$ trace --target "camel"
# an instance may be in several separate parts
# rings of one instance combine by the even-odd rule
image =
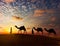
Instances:
[[[50,35],[50,33],[54,33],[55,36],[56,34],[55,30],[51,28],[52,29],[47,30],[45,27],[44,30],[48,32]]]
[[[37,28],[37,30],[34,26],[32,29],[32,34],[34,34],[34,33],[33,29],[38,32],[40,32],[41,30],[43,36],[43,29],[41,28]]]
[[[16,28],[19,29],[18,34],[21,30],[25,30],[23,31],[26,32],[26,30],[25,26],[23,26],[19,27],[15,25]]]

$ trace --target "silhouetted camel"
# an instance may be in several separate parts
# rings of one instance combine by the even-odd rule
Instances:
[[[10,34],[12,34],[12,26],[10,29]]]
[[[16,28],[19,29],[18,34],[19,32],[19,31],[24,30],[25,33],[26,31],[26,30],[25,26],[23,26],[19,27],[15,25]]]
[[[50,29],[48,30],[45,28],[44,27],[45,31],[47,31],[50,35],[50,33],[54,33],[56,36],[56,33],[54,29]]]
[[[38,32],[40,32],[41,30],[43,36],[43,29],[41,28],[37,28],[37,30],[34,26],[32,29],[32,34],[34,34],[34,33],[33,29]]]

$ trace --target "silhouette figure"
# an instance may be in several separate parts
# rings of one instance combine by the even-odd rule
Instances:
[[[41,30],[43,36],[43,29],[41,28],[37,28],[37,30],[34,26],[32,29],[32,34],[34,34],[34,33],[33,29],[38,32],[40,32]]]
[[[48,30],[45,28],[44,27],[45,31],[47,31],[50,35],[50,33],[54,33],[56,36],[56,33],[54,29],[50,29]]]
[[[32,34],[34,34],[33,28],[32,30]]]
[[[12,26],[10,29],[10,34],[12,34]]]
[[[26,31],[26,30],[25,26],[23,26],[19,27],[15,25],[16,28],[19,29],[18,34],[19,32],[19,31],[24,30],[25,33]]]

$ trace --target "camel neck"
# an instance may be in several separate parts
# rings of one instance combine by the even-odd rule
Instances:
[[[18,29],[20,28],[16,26],[17,30]]]
[[[38,29],[34,28],[32,28],[36,30]]]
[[[48,32],[48,30],[46,28],[45,30]]]

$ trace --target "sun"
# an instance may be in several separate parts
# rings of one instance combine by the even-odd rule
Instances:
[[[14,25],[10,26],[6,26],[4,29],[4,34],[10,34],[11,29],[12,27],[12,34],[19,32],[18,31],[14,26]]]

